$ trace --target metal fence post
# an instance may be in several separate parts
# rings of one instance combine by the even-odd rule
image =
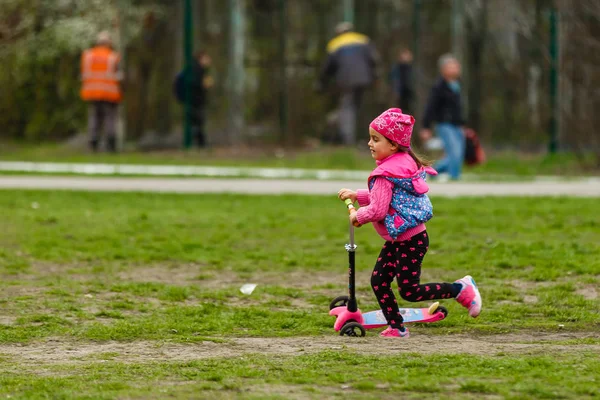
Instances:
[[[183,18],[184,32],[184,71],[185,93],[184,131],[183,145],[185,149],[189,149],[192,143],[191,120],[192,105],[191,102],[191,85],[193,77],[192,65],[193,37],[193,10],[191,0],[183,0],[184,2]]]
[[[549,153],[556,153],[558,146],[558,121],[560,109],[559,110],[558,95],[558,68],[559,64],[558,55],[559,51],[558,46],[558,15],[555,5],[552,5],[550,12],[550,37],[549,50],[551,61],[550,67],[549,86],[551,105],[550,127]]]
[[[285,144],[287,140],[288,126],[288,102],[287,79],[287,59],[286,55],[287,27],[286,21],[287,11],[287,0],[279,0],[280,33],[279,38],[280,71],[280,94],[279,98],[280,106],[279,113],[281,136],[281,140],[282,144]]]
[[[354,23],[354,0],[343,0],[343,5],[344,21],[347,22]]]
[[[229,118],[228,140],[230,144],[239,141],[243,138],[244,119],[245,114],[244,101],[245,71],[244,65],[245,51],[245,9],[243,0],[229,0],[230,13],[229,64],[229,108],[228,112]]]
[[[420,112],[419,111],[421,107],[420,103],[421,99],[420,92],[420,75],[421,73],[419,69],[420,65],[420,24],[421,2],[420,0],[413,0],[412,30],[413,40],[412,48],[413,56],[413,83],[415,99],[414,100],[414,115],[417,119],[419,121]]]

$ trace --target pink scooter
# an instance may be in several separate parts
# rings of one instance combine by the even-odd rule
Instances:
[[[339,332],[341,336],[365,336],[367,329],[381,328],[387,326],[387,322],[381,310],[368,312],[363,314],[358,308],[355,293],[355,254],[356,246],[354,240],[354,226],[350,223],[349,232],[350,243],[344,246],[349,256],[349,292],[348,296],[340,296],[334,299],[330,304],[330,310],[329,315],[337,317],[333,328]],[[439,305],[439,302],[435,302],[429,308],[401,308],[400,311],[405,323],[430,323],[440,321],[446,318],[448,312],[446,308]],[[350,214],[355,209],[350,198],[345,201]]]

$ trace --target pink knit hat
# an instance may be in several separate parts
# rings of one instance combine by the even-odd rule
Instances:
[[[410,147],[411,137],[415,120],[413,116],[402,113],[401,109],[397,108],[390,108],[384,112],[372,121],[369,126],[374,130],[380,134],[404,147]]]

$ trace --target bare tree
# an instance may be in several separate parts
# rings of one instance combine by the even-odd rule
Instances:
[[[468,99],[469,124],[476,130],[481,130],[481,106],[483,89],[485,81],[483,77],[483,59],[487,37],[488,25],[488,0],[471,0],[466,4],[467,16],[466,20],[467,40],[467,55],[469,76]]]
[[[583,0],[572,2],[562,0],[558,4],[562,19],[562,43],[569,45],[563,47],[561,57],[562,72],[561,79],[561,87],[564,94],[561,99],[560,106],[563,122],[563,136],[584,161],[586,154],[592,153],[594,157],[593,161],[596,167],[600,166],[600,135],[597,130],[600,120],[600,115],[597,111],[600,106],[600,71],[598,67],[600,63],[600,4],[593,0]]]

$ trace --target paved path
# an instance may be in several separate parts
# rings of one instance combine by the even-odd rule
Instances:
[[[30,189],[104,191],[128,191],[190,193],[237,193],[260,194],[309,194],[334,195],[341,187],[356,188],[365,187],[365,181],[346,181],[340,180],[336,181],[243,179],[149,178],[89,177],[23,176],[0,176],[0,189]],[[492,183],[432,183],[429,195],[450,197],[463,196],[559,196],[563,195],[583,197],[600,197],[600,183],[591,181],[580,182],[514,182]]]

